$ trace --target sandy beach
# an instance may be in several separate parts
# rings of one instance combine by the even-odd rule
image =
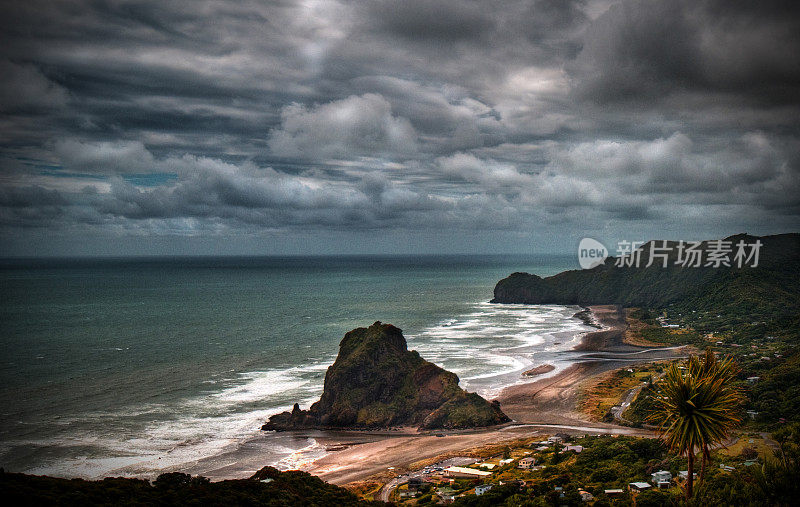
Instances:
[[[607,371],[630,365],[685,356],[681,348],[647,348],[624,343],[626,324],[621,308],[613,306],[595,306],[590,308],[596,322],[601,325],[601,329],[586,334],[575,348],[575,361],[573,365],[553,375],[536,378],[524,383],[505,388],[497,398],[503,410],[514,421],[503,426],[486,429],[421,433],[412,428],[390,431],[361,432],[337,431],[315,431],[297,432],[297,438],[314,438],[320,458],[310,451],[306,459],[297,461],[298,467],[335,484],[345,484],[370,478],[384,479],[401,473],[413,464],[426,459],[464,454],[479,447],[531,436],[557,433],[652,435],[650,431],[591,421],[577,409],[580,394],[587,381]],[[265,434],[234,451],[198,462],[189,472],[203,475],[214,480],[247,477],[265,464],[259,460],[259,449],[269,436]]]

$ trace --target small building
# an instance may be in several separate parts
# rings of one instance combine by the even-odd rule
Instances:
[[[688,471],[686,470],[682,470],[684,471],[679,471],[679,476],[681,480],[687,480],[688,478]],[[697,479],[697,473],[693,473],[693,478]]]
[[[633,483],[629,483],[629,490],[632,491],[642,491],[647,490],[651,488],[651,484],[644,482],[631,482]]]
[[[475,465],[481,468],[484,468],[490,470],[496,467],[497,465],[490,463],[476,463]]]
[[[746,412],[750,419],[755,420],[758,414],[758,412],[753,410],[747,410]]]
[[[493,485],[489,484],[482,484],[484,485],[479,485],[475,487],[475,494],[476,496],[480,496],[492,489]]]
[[[727,472],[731,472],[735,470],[735,467],[723,464],[720,464],[720,469]]]
[[[564,440],[563,437],[559,436],[555,435],[557,436],[552,436],[548,438],[548,442],[551,443],[563,443]]]
[[[514,459],[512,458],[509,458],[505,459],[501,459],[499,462],[500,466],[508,464],[514,461]]]
[[[517,467],[521,469],[529,469],[536,464],[536,459],[533,457],[526,457],[519,460]]]
[[[549,446],[545,445],[543,445],[538,447],[534,450],[539,451],[546,451],[550,449]]]
[[[657,487],[661,489],[669,488],[671,484],[672,478],[671,472],[663,470],[661,470],[651,474],[651,482]]]
[[[449,487],[446,487],[437,489],[436,493],[445,503],[449,503],[454,501],[456,495],[456,491]]]
[[[583,502],[589,502],[594,500],[594,496],[589,492],[584,490],[579,490],[578,493],[580,497]]]
[[[577,453],[581,453],[583,450],[583,446],[579,445],[566,445],[563,450],[563,452],[571,451]]]
[[[621,495],[624,493],[624,489],[604,489],[604,494],[608,496],[613,497]]]
[[[479,470],[471,468],[451,466],[444,470],[446,476],[450,477],[463,478],[471,478],[486,477],[492,475],[492,473],[488,471]]]
[[[748,383],[753,384],[757,383],[760,379],[760,377],[758,376],[750,376],[752,377],[747,377],[747,379],[746,379]]]

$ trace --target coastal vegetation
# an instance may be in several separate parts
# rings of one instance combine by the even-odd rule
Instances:
[[[759,264],[755,267],[738,267],[734,264],[715,267],[687,267],[677,262],[677,242],[665,242],[670,251],[665,268],[658,262],[647,267],[651,250],[656,246],[661,247],[663,242],[649,241],[640,248],[641,266],[617,266],[617,259],[611,256],[602,264],[592,269],[567,271],[545,278],[526,273],[514,273],[496,284],[493,301],[500,303],[563,304],[591,305],[611,304],[669,311],[677,315],[709,314],[708,323],[718,330],[728,330],[740,324],[762,322],[765,327],[797,316],[796,310],[800,305],[800,289],[798,269],[800,258],[800,234],[784,234],[760,237],[738,235],[724,238],[732,244],[742,241],[751,244],[757,241],[762,243]],[[705,249],[710,242],[703,242]]]
[[[96,481],[77,479],[67,479],[0,472],[0,495],[7,505],[113,506],[122,505],[149,505],[172,506],[196,505],[217,506],[283,506],[296,505],[324,507],[334,505],[344,506],[377,505],[381,503],[361,500],[357,495],[343,488],[329,484],[310,474],[298,471],[281,472],[271,467],[265,467],[248,479],[210,482],[207,478],[174,472],[162,474],[153,482],[142,479],[124,478],[108,478]]]

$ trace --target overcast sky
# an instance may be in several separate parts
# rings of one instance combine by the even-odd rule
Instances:
[[[572,252],[581,236],[607,241],[714,238],[740,232],[763,234],[800,230],[800,14],[794,1],[679,0],[397,1],[113,0],[3,1],[0,17],[0,255],[23,255],[542,252]]]

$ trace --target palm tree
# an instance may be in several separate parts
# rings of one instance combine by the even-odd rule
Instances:
[[[734,383],[739,370],[732,358],[728,357],[719,361],[711,349],[707,347],[702,361],[696,356],[690,356],[688,366],[689,374],[696,378],[706,379],[710,382],[720,382],[721,390],[730,395],[733,401],[738,400],[737,406],[743,401],[743,397]],[[710,459],[710,447],[723,441],[713,438],[704,438],[702,449],[702,462],[699,477],[699,484],[703,483],[707,464]],[[723,413],[724,417],[718,417],[718,423],[727,426],[724,433],[729,434],[731,429],[741,423],[739,416],[739,411],[734,405],[729,412]]]
[[[650,417],[659,423],[663,438],[669,448],[680,455],[688,456],[688,478],[686,492],[687,500],[693,495],[695,453],[703,450],[703,461],[705,466],[711,446],[726,439],[731,431],[741,420],[738,414],[742,399],[741,393],[731,384],[737,370],[731,360],[717,361],[709,350],[702,364],[697,357],[691,356],[683,370],[675,363],[669,366],[658,386],[655,402],[657,409]]]

